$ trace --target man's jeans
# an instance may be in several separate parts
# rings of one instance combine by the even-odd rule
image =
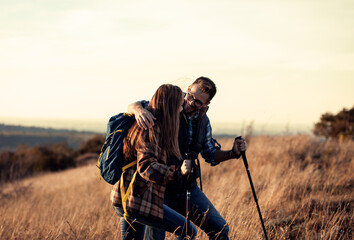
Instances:
[[[191,206],[190,217],[191,221],[201,228],[209,237],[209,239],[228,239],[229,226],[198,186],[194,186],[191,190]],[[186,212],[186,194],[177,194],[174,196],[165,196],[164,203],[184,216],[185,216]],[[145,235],[145,240],[163,240],[165,237],[165,232],[160,229],[148,226],[146,226]]]
[[[123,217],[124,212],[122,208],[114,207],[115,210],[120,217],[121,229],[121,238],[124,240],[132,239],[139,240],[143,240],[145,225],[155,227],[162,229],[164,234],[166,230],[167,231],[175,234],[182,237],[186,237],[186,228],[185,230],[186,223],[186,218],[169,207],[164,204],[163,207],[164,212],[164,216],[162,220],[158,220],[150,218],[137,214],[132,213],[128,213],[129,215],[128,220],[132,225],[136,231],[133,230]],[[188,233],[189,239],[194,239],[197,234],[197,230],[195,226],[191,222]]]

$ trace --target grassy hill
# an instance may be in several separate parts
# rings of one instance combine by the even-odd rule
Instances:
[[[270,239],[353,239],[354,216],[353,211],[354,197],[353,193],[354,181],[354,142],[317,141],[306,135],[296,136],[252,137],[249,141],[248,160],[251,173],[268,233]],[[4,184],[0,187],[0,239],[120,239],[119,221],[110,204],[109,197],[111,186],[98,178],[97,168],[93,164],[78,168],[44,175]],[[262,230],[245,169],[241,160],[231,160],[212,167],[201,161],[204,192],[230,225],[230,239],[263,239]],[[220,142],[225,150],[232,147],[232,139],[222,138]],[[196,239],[209,239],[200,230]],[[169,234],[166,239],[175,239]]]

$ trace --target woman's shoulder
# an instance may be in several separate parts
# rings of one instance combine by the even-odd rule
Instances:
[[[140,141],[137,141],[141,144],[139,145],[144,145],[149,144],[147,145],[156,144],[158,141],[158,139],[160,135],[160,128],[156,123],[154,126],[148,129],[143,129],[141,133],[141,136]]]

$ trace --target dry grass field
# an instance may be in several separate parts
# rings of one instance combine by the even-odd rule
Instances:
[[[354,142],[319,141],[305,135],[294,136],[254,137],[250,139],[247,156],[251,173],[268,233],[269,239],[353,239],[354,221],[353,207],[354,199],[353,189],[354,185]],[[92,163],[91,165],[56,173],[42,175],[2,185],[0,189],[0,239],[120,239],[120,227],[118,219],[110,205],[109,198],[111,186],[98,178],[96,166]],[[263,233],[248,179],[242,160],[231,160],[213,168],[202,162],[203,189],[206,194],[230,225],[230,239],[263,239]],[[218,139],[225,150],[232,146],[232,139]],[[196,239],[209,239],[200,230]],[[174,239],[173,235],[168,235],[166,239]]]

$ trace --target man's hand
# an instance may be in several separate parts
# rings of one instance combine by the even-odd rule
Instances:
[[[154,126],[154,120],[156,120],[156,119],[152,114],[151,112],[142,107],[142,105],[138,102],[137,102],[130,104],[128,107],[128,112],[135,115],[135,118],[137,122],[138,126],[146,130],[146,129],[151,128]]]
[[[143,108],[139,109],[135,115],[136,120],[139,127],[146,129],[151,128],[154,126],[154,120],[156,120],[157,119],[153,116],[151,112]]]
[[[192,160],[184,160],[182,165],[181,167],[181,171],[182,175],[187,175],[191,173],[192,165]]]
[[[245,152],[247,149],[247,145],[244,139],[242,138],[238,138],[240,139],[235,139],[233,146],[233,149],[232,149],[235,154],[239,156],[242,153],[240,152]]]

